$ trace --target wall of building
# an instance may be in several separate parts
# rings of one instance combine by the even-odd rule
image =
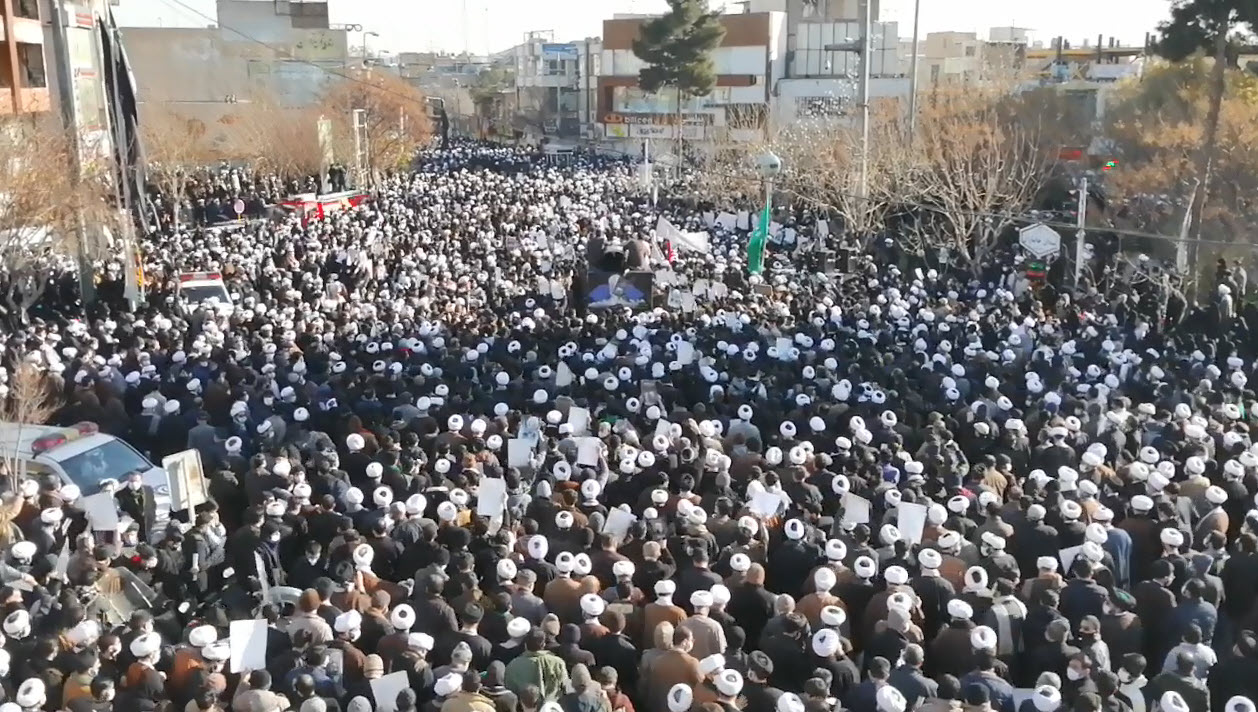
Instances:
[[[13,0],[0,4],[0,114],[47,111],[50,106],[50,94],[47,84],[47,64],[43,55],[44,32],[40,18],[40,8],[36,0]]]
[[[342,69],[349,63],[346,31],[318,29],[288,29],[283,32],[274,32],[266,47],[248,40],[227,29],[124,28],[123,39],[135,70],[140,102],[207,103],[265,98],[290,107],[306,106],[316,102],[330,84],[338,80],[333,71]],[[240,5],[262,5],[269,9],[271,4],[245,2]]]
[[[861,27],[859,22],[807,22],[799,24],[795,33],[796,48],[789,75],[796,78],[835,76],[857,76],[860,70],[860,56],[855,52],[826,50],[827,46],[860,41]],[[893,22],[883,23],[874,23],[871,40],[871,76],[895,77],[908,74],[908,56],[901,56],[898,23]]]
[[[859,19],[861,15],[861,0],[819,0],[814,4],[800,0],[749,0],[749,12],[785,12],[790,26],[802,20],[830,20]],[[871,0],[871,17],[876,22],[880,16],[880,0]]]
[[[787,78],[778,83],[778,93],[771,113],[773,125],[780,128],[798,120],[808,119],[846,121],[855,119],[857,107],[857,83],[852,80],[837,78]],[[892,100],[907,102],[911,92],[910,79],[903,77],[889,78],[870,78],[869,89],[871,103]]]

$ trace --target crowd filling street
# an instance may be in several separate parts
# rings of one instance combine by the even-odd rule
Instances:
[[[75,481],[6,456],[0,515],[1,712],[912,712],[1254,712],[1258,693],[1258,395],[1258,347],[1243,269],[1223,269],[1192,304],[1098,277],[1093,287],[1027,289],[1009,249],[989,250],[982,265],[940,264],[901,253],[893,235],[879,235],[837,270],[816,270],[809,247],[825,232],[811,211],[782,207],[762,275],[748,275],[748,230],[705,216],[728,208],[643,193],[634,162],[579,154],[557,164],[530,150],[460,142],[422,153],[415,170],[380,178],[368,201],[314,219],[288,214],[210,227],[238,197],[261,207],[282,182],[207,172],[174,220],[142,239],[146,297],[128,310],[109,283],[126,269],[117,263],[85,312],[58,285],[5,335],[0,395],[17,397],[16,373],[36,368],[56,402],[55,425],[92,423],[137,451],[121,469],[108,456],[83,464]],[[200,457],[204,497],[172,513],[170,486],[152,484],[143,468],[190,449]],[[710,233],[705,250],[681,249],[652,238],[661,216],[681,230]],[[221,277],[227,297],[198,302],[179,293],[181,274]],[[633,271],[649,273],[654,293],[637,305],[612,283]]]

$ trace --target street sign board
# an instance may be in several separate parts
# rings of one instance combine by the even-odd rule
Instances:
[[[1019,230],[1019,243],[1022,248],[1033,257],[1044,258],[1057,255],[1061,248],[1061,235],[1045,224],[1035,224]]]

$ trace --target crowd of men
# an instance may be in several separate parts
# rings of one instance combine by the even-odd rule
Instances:
[[[32,469],[13,471],[0,504],[2,630],[0,712],[333,712],[910,712],[1254,712],[1258,691],[1258,510],[1256,340],[1248,333],[1242,272],[1215,290],[1237,308],[1172,324],[1158,300],[1136,293],[1053,296],[1016,284],[1017,263],[999,250],[975,270],[920,267],[881,238],[840,273],[805,271],[801,248],[818,235],[815,215],[785,210],[762,277],[747,275],[745,229],[706,226],[701,207],[641,195],[631,163],[582,155],[559,167],[526,150],[457,143],[376,187],[372,202],[319,219],[253,222],[231,230],[169,224],[145,240],[148,299],[131,313],[106,300],[82,314],[61,303],[5,339],[3,378],[33,365],[61,401],[57,423],[95,422],[155,462],[189,447],[200,452],[210,499],[166,523],[139,471],[96,483],[66,483]],[[589,243],[657,271],[654,305],[588,309]],[[173,287],[183,271],[221,272],[233,305],[181,303]],[[708,253],[651,246],[660,215],[684,230],[710,229]],[[123,531],[94,532],[81,503],[94,490],[114,491]],[[232,622],[265,621],[265,665],[245,666]],[[122,616],[99,605],[117,597],[120,570],[146,594]]]

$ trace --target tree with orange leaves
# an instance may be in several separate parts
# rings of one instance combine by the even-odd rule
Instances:
[[[364,111],[365,129],[362,136],[363,167],[374,174],[407,167],[418,149],[428,141],[432,134],[424,94],[401,78],[377,69],[358,70],[332,85],[324,95],[320,107],[322,114],[332,122],[337,160],[349,164],[354,163],[354,111]]]

